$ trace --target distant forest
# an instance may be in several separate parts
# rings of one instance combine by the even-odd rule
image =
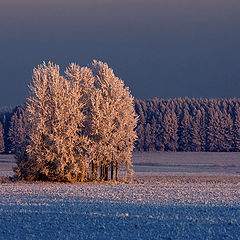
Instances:
[[[161,99],[155,98],[145,101],[139,100],[135,100],[135,105],[136,111],[139,116],[139,120],[137,128],[138,140],[135,147],[137,151],[190,151],[195,152],[199,151],[210,152],[221,152],[240,151],[240,98],[226,99],[211,99],[199,98],[201,99],[189,98]]]
[[[207,152],[236,152],[240,151],[240,98],[226,99],[186,98],[164,99],[155,98],[146,101],[135,99],[135,108],[139,118],[137,129],[138,139],[135,145],[135,151],[189,151],[196,152],[200,151]],[[23,106],[19,106],[13,109],[4,107],[0,109],[0,152],[13,152],[15,148],[14,144],[9,135],[9,131],[11,127],[11,122],[14,116],[15,122],[18,115],[21,118],[19,109],[23,109]],[[17,129],[11,129],[15,131],[20,131]]]

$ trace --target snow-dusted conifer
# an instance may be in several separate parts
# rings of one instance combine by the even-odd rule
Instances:
[[[234,136],[233,140],[234,146],[234,151],[239,152],[240,150],[240,108],[239,103],[236,103],[235,107],[234,105],[234,125],[233,127],[234,133],[233,137]]]
[[[19,105],[21,106],[16,107],[16,110],[12,117],[11,116],[10,127],[8,133],[9,140],[11,141],[11,152],[17,155],[23,150],[24,146],[26,146],[27,137],[28,127],[26,114],[26,110],[24,105]]]
[[[5,151],[4,136],[4,131],[2,123],[0,121],[0,153],[3,153]]]
[[[28,137],[30,126],[27,119],[26,111],[26,107],[25,105],[21,105],[17,107],[16,108],[15,112],[11,118],[9,131],[8,132],[8,139],[10,140],[11,144],[11,152],[15,154],[15,158],[17,162],[18,167],[15,169],[17,173],[17,175],[21,178],[25,178],[25,171],[26,163],[28,160],[28,156],[26,150],[26,146],[27,148],[29,138]]]
[[[163,124],[162,122],[163,127],[162,132],[163,142],[165,147],[164,151],[176,151],[178,147],[178,143],[177,126],[178,128],[177,122],[177,118],[175,113],[173,109],[170,109],[170,110],[167,108],[163,118]]]

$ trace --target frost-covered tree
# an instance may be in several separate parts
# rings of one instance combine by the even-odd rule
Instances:
[[[135,130],[137,123],[137,118],[134,107],[134,100],[127,87],[124,86],[124,82],[117,77],[115,75],[112,69],[105,63],[98,61],[93,61],[91,68],[94,74],[96,90],[95,95],[92,95],[91,102],[91,118],[90,131],[94,156],[93,161],[94,165],[98,165],[100,169],[100,179],[108,180],[108,170],[111,169],[111,179],[114,179],[114,171],[115,173],[115,179],[118,180],[118,169],[126,169],[128,173],[131,173],[131,156],[134,146],[134,142],[137,138]],[[97,168],[94,166],[93,168],[95,172]]]
[[[176,151],[172,147],[171,141],[175,139],[174,134],[169,134],[169,126],[172,118],[170,113],[173,112],[173,119],[176,119],[174,128],[178,128],[177,136],[179,145],[177,151],[240,151],[240,105],[240,98],[226,99],[194,99],[196,98],[159,99],[155,98],[144,101],[140,100],[135,100],[135,105],[136,111],[140,117],[137,128],[138,139],[136,143],[136,150],[143,151]],[[168,137],[172,135],[172,139]]]
[[[191,119],[189,114],[189,110],[187,107],[183,109],[182,118],[179,125],[179,135],[181,136],[179,139],[179,151],[190,151],[191,141],[191,124],[190,126]]]
[[[8,107],[2,107],[2,113],[0,109],[0,120],[2,124],[3,128],[4,136],[4,145],[5,151],[3,152],[9,153],[11,150],[11,144],[10,140],[8,136],[8,132],[10,127],[10,121],[13,114],[12,108]]]
[[[206,140],[207,146],[207,150],[211,152],[215,151],[219,151],[219,147],[221,143],[224,139],[223,140],[223,135],[219,133],[220,131],[220,119],[219,121],[221,115],[220,112],[214,111],[213,108],[210,108],[208,120],[207,133],[207,142]]]
[[[21,106],[17,106],[12,117],[11,117],[9,130],[8,131],[8,139],[10,140],[11,152],[15,154],[15,158],[19,166],[23,164],[27,159],[27,154],[26,149],[28,142],[28,136],[29,126],[26,114],[26,106],[24,105],[19,105]],[[24,173],[24,170],[20,168],[15,169],[18,173],[18,175],[21,175],[21,173]]]
[[[59,66],[50,63],[47,65],[44,63],[33,70],[33,82],[30,88],[31,94],[27,102],[27,114],[29,123],[31,127],[29,134],[29,144],[27,148],[28,160],[23,162],[18,166],[19,170],[18,173],[24,172],[24,178],[31,180],[66,181],[72,182],[75,181],[82,181],[85,177],[86,167],[86,158],[85,149],[87,145],[87,138],[82,135],[82,128],[85,117],[83,111],[85,103],[81,100],[83,95],[81,87],[77,87],[76,83],[72,81],[67,81],[65,77],[60,76],[59,70]]]
[[[142,106],[141,105],[142,101],[135,99],[135,108],[136,112],[139,117],[138,125],[137,126],[136,130],[138,138],[136,143],[135,146],[138,151],[143,151],[144,149],[144,139],[145,133],[144,135],[145,129],[144,130],[145,120],[145,116],[143,112]]]
[[[71,115],[76,117],[72,119],[72,124],[74,125],[73,130],[68,133],[71,137],[74,131],[75,137],[76,145],[73,149],[78,152],[77,156],[78,160],[81,164],[80,173],[81,171],[81,181],[90,180],[90,168],[92,151],[89,136],[89,127],[91,119],[90,113],[91,101],[91,97],[95,95],[94,78],[92,72],[89,68],[85,67],[81,67],[74,63],[73,63],[66,69],[65,73],[71,85],[71,92],[69,98],[69,110]]]
[[[65,77],[61,76],[59,66],[52,63],[39,65],[33,72],[33,84],[30,86],[31,94],[27,101],[26,114],[29,125],[28,142],[25,157],[18,164],[17,173],[20,178],[31,180],[60,181],[69,182],[82,182],[88,180],[101,179],[108,180],[108,171],[111,167],[111,179],[113,179],[114,171],[116,180],[118,175],[118,169],[125,168],[130,172],[131,162],[131,155],[136,134],[134,130],[136,126],[137,120],[133,104],[133,98],[129,92],[128,88],[124,87],[124,83],[114,75],[112,69],[108,68],[107,64],[100,62],[94,61],[90,68],[86,67],[81,68],[74,63],[69,65],[65,72]]]
[[[4,138],[4,131],[2,123],[0,121],[0,153],[3,153],[5,151]]]
[[[148,122],[145,127],[144,138],[144,150],[146,151],[150,151],[151,149],[151,145],[153,145],[154,141],[154,136],[153,134],[151,125]]]
[[[17,155],[22,152],[23,149],[26,145],[27,139],[27,135],[28,127],[26,115],[26,110],[24,105],[17,106],[15,112],[11,118],[9,131],[8,132],[8,136],[11,142],[11,152],[16,154]]]
[[[164,114],[163,121],[163,127],[162,131],[163,141],[165,148],[164,150],[167,151],[176,151],[178,147],[178,142],[177,144],[178,139],[177,132],[177,120],[176,115],[173,109],[169,110],[167,109],[166,113]]]
[[[198,110],[195,115],[191,118],[191,129],[190,133],[191,135],[190,146],[190,150],[195,152],[199,152],[201,149],[201,119],[202,117],[201,112],[202,111]]]
[[[234,136],[233,142],[234,146],[234,151],[239,152],[240,150],[240,107],[238,103],[234,106],[234,124],[233,128],[234,132],[233,136]]]

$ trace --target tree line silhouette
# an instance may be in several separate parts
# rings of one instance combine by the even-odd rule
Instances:
[[[200,151],[209,152],[223,152],[240,151],[240,98],[227,99],[185,98],[163,99],[155,98],[146,101],[140,100],[135,100],[135,105],[136,111],[139,116],[139,120],[137,130],[138,139],[135,146],[135,150],[140,151],[191,151],[196,152]]]
[[[135,151],[191,151],[196,152],[200,151],[209,152],[236,152],[240,151],[240,98],[224,99],[220,99],[214,98],[210,99],[204,98],[185,98],[163,99],[155,98],[144,101],[145,100],[135,99],[135,108],[136,112],[139,116],[138,124],[136,129],[138,138],[135,144]],[[0,152],[4,152],[8,153],[14,149],[14,145],[9,136],[9,131],[11,124],[11,120],[16,112],[19,111],[19,106],[14,109],[8,108],[0,109]]]

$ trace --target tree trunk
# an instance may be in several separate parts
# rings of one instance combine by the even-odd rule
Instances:
[[[118,181],[118,163],[116,163],[115,176],[116,181]]]
[[[92,168],[92,180],[94,180],[94,174],[95,166],[92,160],[91,164]]]
[[[107,166],[105,166],[104,171],[105,169],[104,174],[105,172],[104,180],[107,181],[108,181],[108,171],[109,167]]]
[[[104,179],[103,178],[103,163],[101,161],[100,166],[100,180]]]
[[[97,178],[97,163],[94,163],[92,160],[92,180],[96,180]]]
[[[114,169],[113,164],[111,161],[111,180],[113,180]]]
[[[98,164],[96,164],[98,163],[94,164],[94,180],[97,180],[98,178]]]

